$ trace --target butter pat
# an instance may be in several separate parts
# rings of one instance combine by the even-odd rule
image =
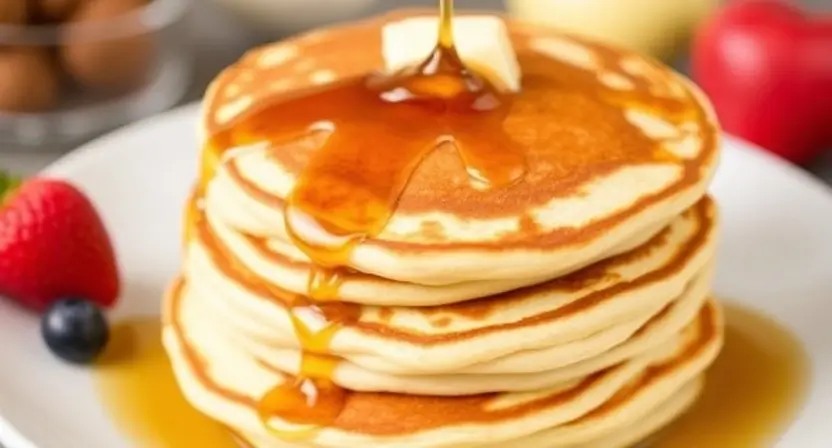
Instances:
[[[499,18],[492,16],[465,16],[454,18],[453,25],[454,40],[458,54],[467,67],[485,78],[501,90],[515,92],[520,90],[521,80],[521,70],[505,24]],[[393,72],[422,63],[437,46],[439,22],[437,17],[416,17],[386,24],[382,30],[382,52],[386,71]]]

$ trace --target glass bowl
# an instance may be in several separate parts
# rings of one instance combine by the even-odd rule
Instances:
[[[49,22],[42,18],[10,19],[0,25],[0,144],[39,147],[78,143],[96,135],[168,108],[179,102],[189,86],[193,63],[183,19],[190,0],[151,0],[143,3],[132,0],[81,0],[79,8],[65,18]],[[113,5],[119,2],[124,5],[132,1],[133,7],[126,11],[113,10]]]

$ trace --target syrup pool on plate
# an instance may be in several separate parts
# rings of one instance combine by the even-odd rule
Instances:
[[[771,318],[760,313],[728,302],[725,306],[726,323],[724,348],[707,373],[704,390],[690,411],[659,434],[652,447],[665,448],[716,447],[723,448],[757,448],[773,446],[792,421],[806,397],[810,380],[808,359],[801,344],[792,333]]]
[[[161,322],[158,316],[126,320],[111,327],[111,338],[105,351],[94,367],[96,386],[103,404],[122,432],[132,440],[136,446],[160,448],[180,448],[189,447],[212,448],[237,448],[241,446],[226,428],[195,410],[185,399],[175,380],[170,363],[161,343]]]

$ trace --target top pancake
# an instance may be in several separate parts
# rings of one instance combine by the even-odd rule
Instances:
[[[507,22],[523,74],[523,90],[516,97],[504,125],[506,133],[527,148],[527,175],[510,188],[484,190],[471,183],[455,148],[448,145],[438,147],[419,165],[401,197],[395,213],[383,232],[356,247],[348,264],[356,270],[400,281],[436,285],[486,279],[537,278],[561,275],[602,256],[648,228],[664,223],[697,201],[703,195],[717,162],[717,125],[707,102],[692,84],[660,64],[628,52],[523,24]],[[216,134],[263,107],[306,88],[376,71],[383,67],[380,35],[383,24],[420,12],[397,12],[354,24],[314,32],[251,51],[214,81],[206,96],[202,130],[207,137]],[[320,144],[320,135],[311,135],[281,146],[254,142],[249,150],[263,152],[268,163],[241,163],[211,184],[216,199],[229,198],[217,208],[239,229],[257,236],[285,237],[281,207],[310,156]],[[248,151],[228,151],[226,161]],[[249,205],[236,199],[245,195],[257,203]]]

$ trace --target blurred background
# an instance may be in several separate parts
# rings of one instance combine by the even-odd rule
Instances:
[[[77,146],[105,132],[165,110],[198,100],[210,79],[250,47],[317,26],[361,17],[400,7],[436,7],[436,0],[0,0],[0,167],[23,174],[34,173]],[[693,77],[710,95],[730,131],[763,146],[770,151],[832,183],[832,105],[801,107],[811,99],[805,96],[808,88],[832,88],[832,0],[779,1],[763,0],[456,0],[457,9],[497,9],[522,19],[549,24],[610,41],[649,54]],[[760,116],[760,109],[783,112],[784,117]],[[814,127],[807,133],[805,123],[828,123]],[[783,125],[761,125],[770,120]]]

